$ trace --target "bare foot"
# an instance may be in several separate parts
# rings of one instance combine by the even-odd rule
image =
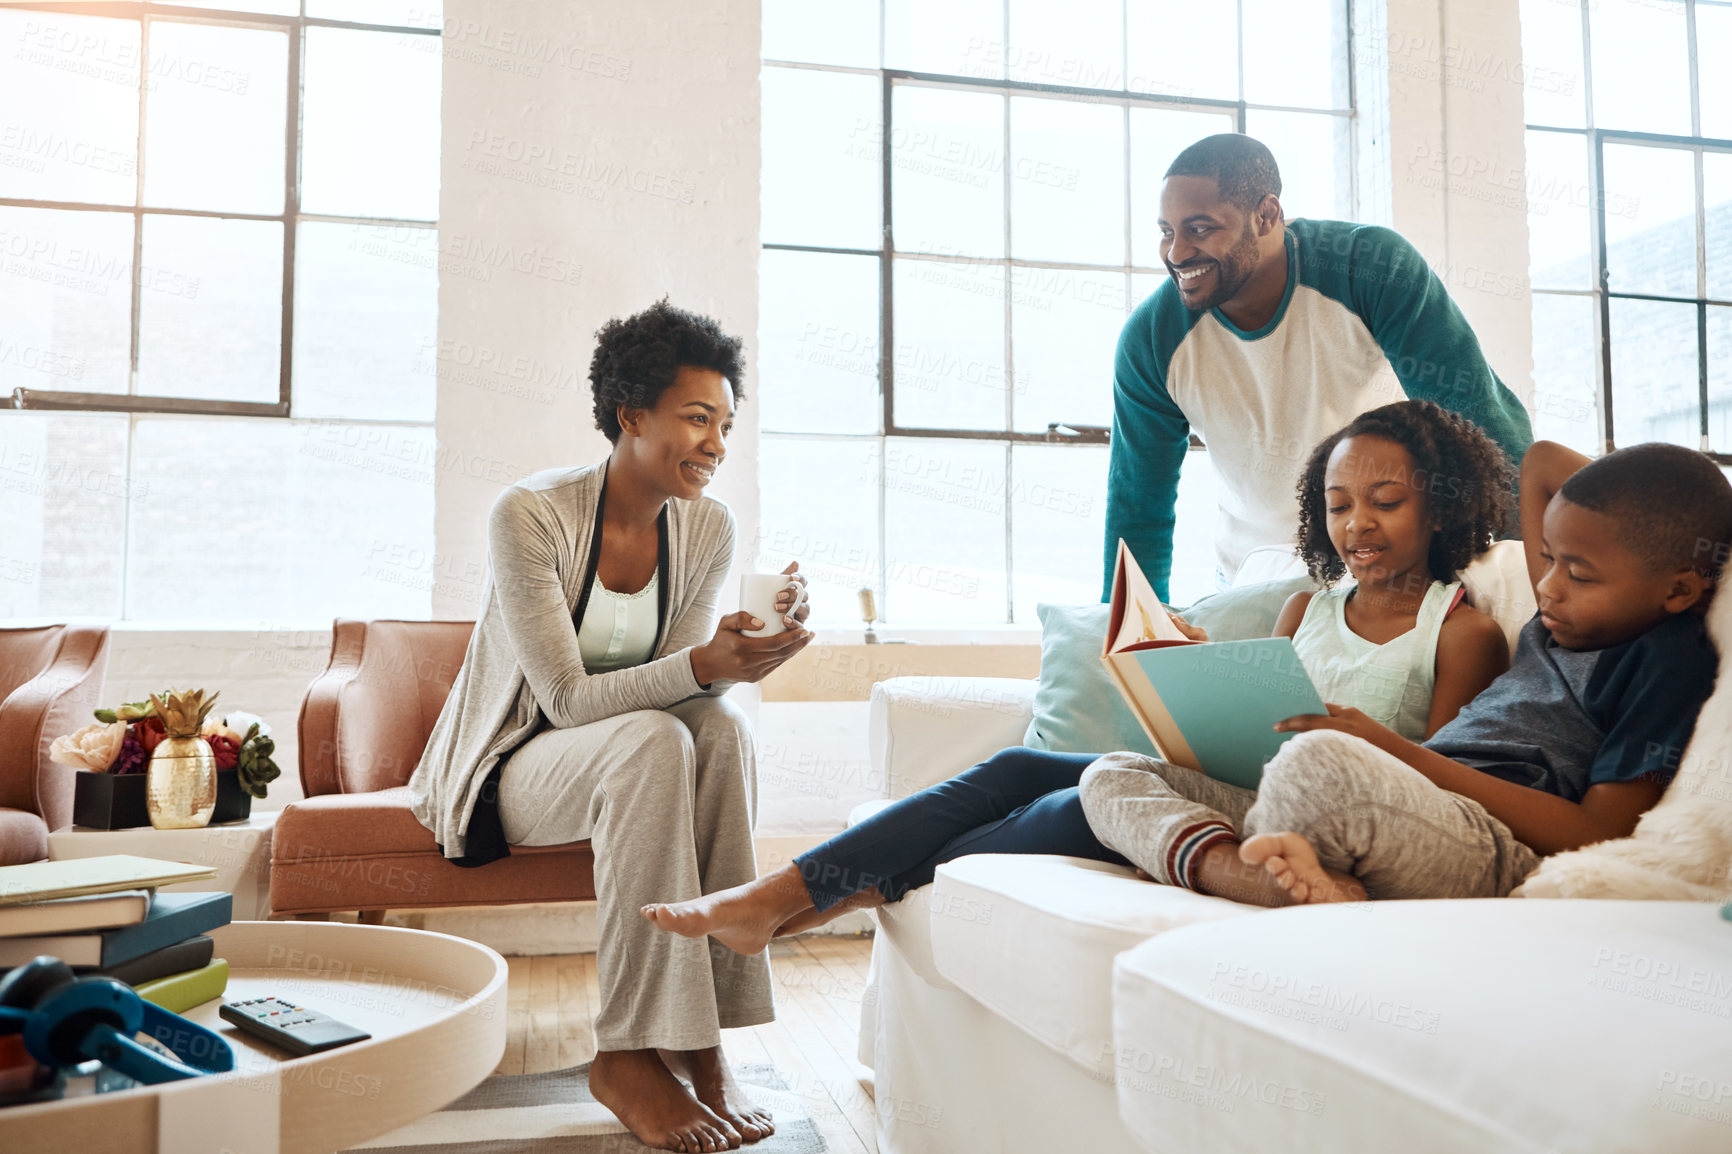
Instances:
[[[798,913],[813,910],[812,902],[797,865],[791,864],[749,883],[683,902],[642,906],[642,914],[661,929],[688,937],[711,936],[728,948],[747,956],[762,952],[781,925]]]
[[[1302,835],[1291,832],[1256,835],[1245,841],[1239,850],[1241,860],[1253,865],[1260,865],[1297,903],[1321,903],[1365,900],[1367,896],[1364,886],[1350,875],[1325,868],[1321,864],[1312,845]]]
[[[804,932],[828,923],[853,910],[875,908],[884,904],[886,899],[881,891],[875,886],[850,896],[824,911],[808,909],[794,915],[782,923],[773,936],[780,937]]]
[[[753,1104],[741,1090],[718,1046],[704,1050],[684,1051],[657,1051],[669,1070],[691,1082],[696,1098],[714,1113],[732,1125],[749,1145],[769,1136],[775,1129],[771,1113]]]
[[[640,1141],[653,1148],[695,1154],[734,1149],[742,1144],[741,1134],[729,1123],[710,1110],[682,1085],[653,1049],[598,1052],[590,1070],[589,1085],[596,1100],[609,1109]]]

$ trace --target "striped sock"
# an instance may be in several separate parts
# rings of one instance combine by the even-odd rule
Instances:
[[[1166,857],[1166,870],[1170,883],[1197,891],[1197,872],[1205,851],[1211,846],[1222,843],[1235,843],[1239,840],[1236,831],[1228,824],[1219,820],[1208,820],[1185,828],[1171,841]]]

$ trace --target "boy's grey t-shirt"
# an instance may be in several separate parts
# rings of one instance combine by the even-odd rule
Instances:
[[[1434,752],[1497,777],[1579,802],[1591,784],[1632,780],[1651,773],[1665,784],[1679,766],[1698,713],[1712,689],[1718,662],[1700,615],[1684,612],[1672,616],[1632,641],[1599,650],[1575,651],[1558,646],[1537,615],[1523,627],[1511,667],[1424,744]]]

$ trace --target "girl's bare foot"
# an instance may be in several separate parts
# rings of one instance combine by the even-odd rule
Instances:
[[[1269,876],[1298,903],[1317,903],[1367,900],[1365,886],[1350,875],[1325,868],[1321,864],[1312,845],[1301,835],[1291,832],[1254,835],[1239,847],[1240,858],[1250,865],[1260,865]]]
[[[812,910],[813,905],[797,865],[792,863],[752,882],[685,902],[644,905],[642,915],[664,930],[688,937],[711,936],[728,948],[747,956],[762,952],[781,925],[798,913]]]
[[[717,1115],[683,1086],[653,1049],[598,1052],[590,1070],[589,1083],[596,1100],[611,1111],[640,1141],[655,1149],[701,1154],[738,1148],[742,1142],[741,1134],[727,1121]]]
[[[754,1143],[775,1132],[772,1114],[752,1103],[742,1092],[718,1046],[703,1050],[683,1051],[658,1051],[667,1068],[675,1074],[690,1081],[697,1099],[718,1116],[733,1126],[747,1144]]]

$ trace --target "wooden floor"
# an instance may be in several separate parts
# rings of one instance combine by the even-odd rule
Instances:
[[[871,948],[871,937],[818,936],[777,941],[770,948],[778,1020],[758,1027],[724,1031],[723,1049],[732,1065],[769,1064],[776,1066],[828,1143],[837,1154],[876,1154],[871,1072],[854,1058]],[[563,1069],[590,1061],[596,1051],[592,1021],[599,999],[594,954],[509,958],[508,1043],[496,1073],[521,1074]]]

